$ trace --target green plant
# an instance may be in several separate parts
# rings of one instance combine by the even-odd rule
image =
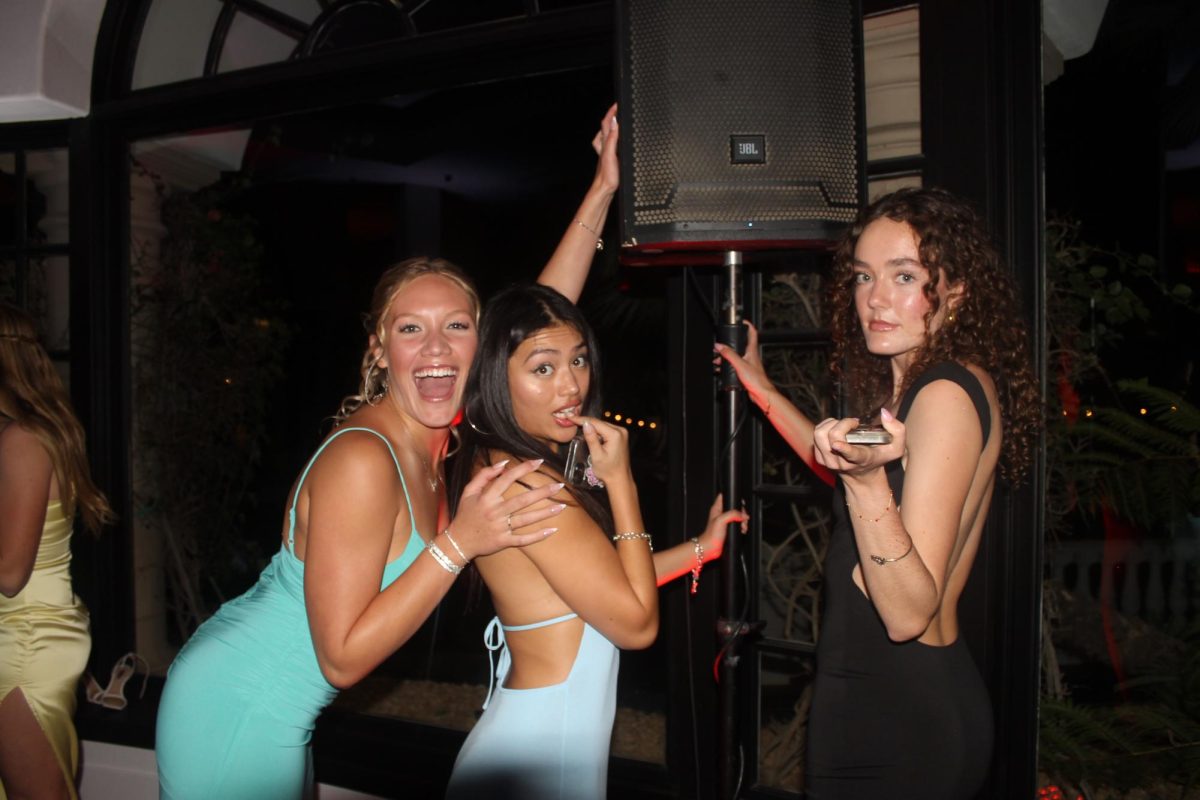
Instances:
[[[1190,288],[1183,284],[1167,285],[1158,277],[1154,259],[1098,248],[1080,240],[1078,223],[1053,219],[1047,226],[1047,293],[1048,363],[1055,392],[1047,417],[1048,516],[1047,529],[1053,537],[1065,534],[1077,513],[1092,521],[1105,506],[1146,532],[1186,511],[1200,511],[1200,487],[1195,478],[1200,462],[1197,446],[1200,418],[1181,392],[1150,384],[1145,373],[1120,375],[1113,366],[1133,329],[1151,329],[1173,313],[1194,320],[1200,312]],[[1115,367],[1127,372],[1145,368],[1153,359],[1141,359]]]
[[[1157,534],[1200,508],[1200,411],[1188,398],[1191,367],[1177,370],[1179,385],[1172,389],[1152,383],[1146,370],[1163,365],[1145,357],[1129,359],[1126,348],[1130,340],[1161,342],[1171,316],[1194,320],[1200,311],[1189,287],[1162,282],[1153,258],[1100,249],[1081,240],[1078,223],[1052,219],[1047,228],[1047,294],[1048,360],[1054,392],[1047,419],[1047,530],[1051,555],[1056,542],[1080,534],[1096,539],[1095,529],[1116,522],[1147,535]],[[1089,798],[1193,797],[1200,777],[1200,667],[1195,630],[1176,636],[1092,603],[1047,581],[1044,594],[1043,694],[1041,699],[1039,765],[1047,781],[1074,788]],[[1073,701],[1070,686],[1059,669],[1059,651],[1083,653],[1085,658],[1104,657],[1103,649],[1082,643],[1087,631],[1098,628],[1107,609],[1102,635],[1110,650],[1155,652],[1154,659],[1127,659],[1130,674],[1116,687],[1113,702]],[[1164,361],[1186,359],[1188,354],[1159,345]]]
[[[254,471],[262,451],[269,388],[281,375],[283,350],[289,337],[273,303],[259,296],[262,252],[254,220],[230,205],[241,189],[235,181],[225,181],[195,192],[167,194],[163,188],[162,220],[167,232],[159,258],[150,250],[134,254],[131,326],[134,366],[135,495],[139,523],[150,526],[165,541],[168,595],[180,638],[185,638],[223,599],[228,591],[245,584],[245,576],[261,568],[262,556],[241,528]]]

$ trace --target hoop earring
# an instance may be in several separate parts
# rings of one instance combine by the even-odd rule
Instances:
[[[476,433],[482,436],[489,436],[491,435],[481,429],[470,420],[468,408],[464,406],[463,414],[464,418],[471,429]]]
[[[380,370],[376,367],[372,367],[367,380],[367,387],[370,391],[370,383],[375,374],[383,373],[379,379],[376,390],[369,395],[367,399],[368,405],[375,405],[387,394],[389,386],[388,381],[388,373],[386,369]]]

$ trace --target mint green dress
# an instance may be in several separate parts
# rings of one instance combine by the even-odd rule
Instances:
[[[332,440],[351,431],[362,431],[383,438],[396,464],[410,517],[414,519],[406,483],[388,439],[372,429],[351,427],[334,432],[317,450],[301,475],[290,510],[287,541],[246,593],[226,603],[193,634],[170,667],[157,717],[156,752],[161,798],[175,800],[198,798],[273,800],[302,797],[312,784],[311,739],[317,717],[338,693],[320,671],[307,619],[304,594],[304,563],[294,555],[295,504],[303,482],[316,459]],[[381,590],[397,579],[420,554],[425,544],[414,523],[405,551],[384,569]]]

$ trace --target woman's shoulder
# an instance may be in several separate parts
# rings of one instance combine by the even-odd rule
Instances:
[[[961,425],[974,426],[978,425],[986,440],[990,432],[993,409],[997,402],[995,382],[988,371],[977,364],[945,361],[930,365],[913,383],[901,415],[907,423],[923,418],[935,421],[938,427]]]
[[[996,397],[996,383],[987,369],[975,363],[944,360],[929,364],[913,379],[907,392],[904,405],[911,405],[920,397],[925,400],[932,394],[939,394],[948,390],[946,384],[954,384],[974,399],[982,392],[983,396],[990,399]],[[941,388],[934,388],[930,391],[931,387],[937,387],[942,384]]]
[[[388,481],[397,480],[396,452],[390,440],[380,431],[362,426],[343,424],[329,433],[313,452],[305,466],[310,480],[336,478],[347,483]]]
[[[536,471],[530,473],[513,484],[506,493],[511,496],[525,489],[535,489],[549,484],[563,482],[562,476],[548,464],[543,463]],[[502,461],[508,461],[506,468],[514,466],[524,460],[502,449],[492,449],[477,457],[472,469],[472,475],[487,466],[496,464]]]
[[[0,448],[9,449],[23,452],[35,450],[46,451],[46,446],[36,431],[30,426],[22,421],[9,419],[5,420],[5,424],[0,425]]]

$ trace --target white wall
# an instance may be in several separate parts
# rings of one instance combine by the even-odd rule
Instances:
[[[81,800],[157,800],[158,796],[155,758],[154,751],[86,740],[81,743],[82,759],[80,790]],[[316,800],[383,800],[378,797],[320,783],[317,788]]]

